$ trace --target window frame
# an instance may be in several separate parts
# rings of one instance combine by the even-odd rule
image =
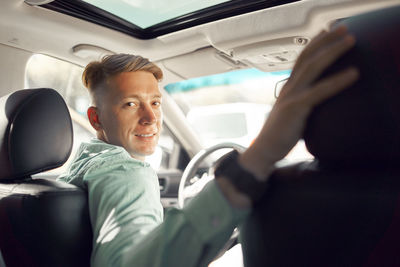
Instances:
[[[92,5],[80,0],[54,0],[49,3],[41,5],[41,7],[72,16],[81,19],[112,29],[129,35],[136,38],[146,40],[155,38],[162,35],[210,22],[259,10],[295,2],[302,1],[300,0],[234,0],[189,13],[157,24],[147,28],[143,29],[119,17]]]

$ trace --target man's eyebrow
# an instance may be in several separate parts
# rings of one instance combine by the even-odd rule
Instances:
[[[124,99],[129,98],[134,98],[139,99],[143,98],[139,95],[135,94],[133,95],[128,95],[123,97]],[[152,98],[162,98],[162,95],[160,94],[155,94],[150,97]]]

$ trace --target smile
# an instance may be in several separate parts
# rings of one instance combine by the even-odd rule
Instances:
[[[151,137],[156,135],[154,134],[135,134],[135,136],[142,137]]]

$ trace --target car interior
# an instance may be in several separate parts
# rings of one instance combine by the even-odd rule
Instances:
[[[90,104],[88,95],[80,80],[83,69],[89,62],[113,53],[138,54],[148,58],[160,66],[165,75],[159,86],[163,96],[164,124],[159,149],[149,161],[153,162],[159,178],[162,205],[166,208],[184,206],[184,200],[194,196],[208,180],[213,178],[212,172],[215,161],[225,152],[210,154],[222,148],[246,148],[254,139],[257,131],[267,116],[278,92],[278,84],[287,80],[296,58],[317,33],[341,23],[347,23],[360,39],[360,44],[335,67],[355,63],[362,69],[363,80],[341,97],[320,106],[310,119],[304,137],[299,146],[305,143],[309,152],[301,148],[295,149],[280,163],[272,178],[269,192],[240,231],[244,266],[344,266],[397,266],[400,260],[396,255],[398,199],[396,163],[398,158],[397,108],[393,101],[399,95],[391,86],[399,83],[399,0],[305,0],[211,1],[199,4],[194,1],[155,1],[37,0],[3,0],[0,4],[0,210],[0,266],[89,266],[92,236],[85,192],[77,187],[55,180],[67,167],[80,143],[95,136],[86,118],[85,111]],[[243,121],[247,123],[241,136],[225,135],[205,128],[203,137],[194,127],[202,120],[189,120],[196,109],[233,103],[243,107],[242,102],[249,102],[254,111],[265,106],[265,114],[250,123],[243,114]],[[361,91],[372,85],[385,91],[370,91],[360,100]],[[259,80],[239,82],[242,76],[254,76]],[[238,242],[236,233],[226,249]],[[228,117],[221,117],[225,123],[229,126]],[[198,90],[200,82],[205,89]]]

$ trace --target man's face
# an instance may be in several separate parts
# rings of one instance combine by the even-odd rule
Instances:
[[[134,72],[126,72],[119,74],[112,78],[107,82],[109,88],[104,88],[101,99],[102,103],[99,103],[98,112],[100,125],[99,138],[108,143],[124,147],[132,157],[143,160],[145,156],[153,153],[158,142],[162,124],[161,95],[157,81],[152,73],[143,71],[136,71]]]

